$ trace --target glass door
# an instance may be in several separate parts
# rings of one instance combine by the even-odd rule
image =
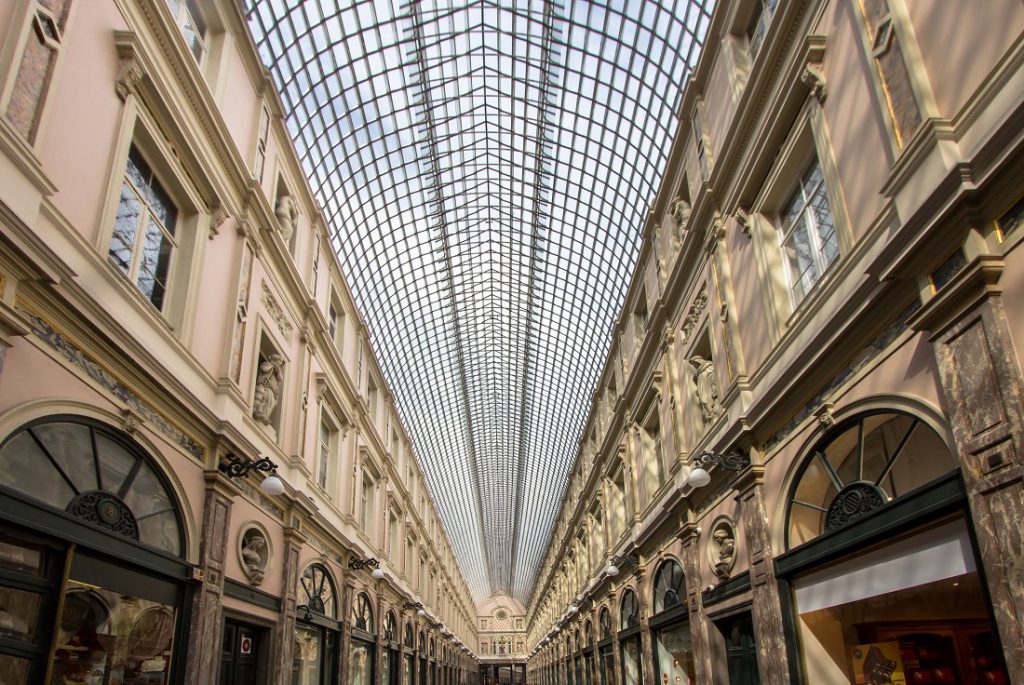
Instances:
[[[43,681],[46,667],[46,658],[53,627],[53,617],[56,610],[60,577],[63,571],[65,551],[25,539],[0,533],[0,671],[5,685],[26,685]]]

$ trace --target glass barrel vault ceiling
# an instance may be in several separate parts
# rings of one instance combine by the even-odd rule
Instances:
[[[249,27],[282,95],[290,131],[313,189],[329,220],[333,240],[447,532],[476,601],[502,590],[527,603],[552,533],[591,398],[637,256],[643,223],[665,165],[683,89],[707,29],[713,0],[521,0],[249,0]]]

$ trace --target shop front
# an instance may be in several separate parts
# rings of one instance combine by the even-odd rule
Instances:
[[[898,411],[860,415],[836,427],[813,447],[797,475],[787,503],[787,554],[780,557],[776,568],[792,589],[794,622],[804,683],[921,683],[960,685],[1009,682],[966,512],[964,491],[956,460],[937,431],[921,419]]]
[[[622,685],[644,685],[643,678],[642,644],[640,618],[640,606],[635,590],[628,589],[623,592],[620,604],[620,630],[619,634],[620,656],[622,664]]]
[[[413,630],[410,624],[406,624],[404,628],[403,637],[402,672],[402,677],[401,682],[405,685],[414,685],[414,666],[415,662],[414,649],[414,641]]]
[[[607,607],[603,607],[600,612],[599,619],[600,641],[598,645],[599,657],[600,685],[616,685],[614,650],[614,644],[611,613]]]
[[[584,631],[583,635],[584,639],[583,653],[584,669],[584,678],[583,685],[593,685],[594,672],[595,666],[595,647],[592,621],[587,620],[584,626]]]
[[[380,681],[382,685],[399,685],[401,668],[401,645],[398,641],[399,636],[395,614],[389,610],[385,617],[383,638],[386,654],[382,662],[383,671]]]
[[[374,668],[376,652],[375,647],[375,627],[373,610],[370,598],[366,593],[360,592],[355,597],[352,608],[352,632],[349,647],[349,685],[374,685]]]
[[[680,566],[675,560],[669,559],[662,563],[655,575],[653,606],[653,615],[650,622],[654,651],[656,680],[666,685],[691,685],[696,683],[693,649],[687,606],[680,601],[684,594],[684,576]]]
[[[87,418],[63,415],[35,421],[16,430],[0,444],[0,509],[6,513],[0,528],[0,669],[5,685],[81,682],[100,685],[128,682],[155,684],[181,682],[187,644],[188,617],[187,565],[182,557],[185,546],[181,506],[159,464],[132,437],[112,427]]]
[[[293,659],[293,685],[335,685],[337,678],[338,655],[341,627],[338,618],[335,586],[327,568],[315,562],[305,570],[300,579],[298,614],[294,634]]]
[[[584,685],[583,676],[583,659],[581,635],[578,629],[574,633],[574,641],[575,652],[573,657],[574,669],[574,683],[577,685]]]
[[[423,632],[421,631],[418,636],[418,640],[417,644],[418,648],[419,661],[418,665],[419,669],[419,685],[428,685],[428,674],[427,651],[425,636]]]

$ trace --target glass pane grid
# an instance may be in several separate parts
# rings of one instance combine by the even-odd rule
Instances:
[[[331,225],[334,245],[370,329],[374,345],[470,589],[479,600],[500,589],[528,602],[561,502],[591,397],[638,252],[644,218],[662,173],[675,124],[675,112],[709,22],[713,0],[610,2],[477,2],[361,0],[343,3],[249,1],[248,20],[261,56],[276,78],[302,165]]]

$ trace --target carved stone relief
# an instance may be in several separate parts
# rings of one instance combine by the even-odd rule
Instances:
[[[725,580],[730,577],[736,558],[736,540],[734,523],[726,517],[712,525],[711,539],[708,543],[708,556],[714,573],[721,580]]]
[[[688,360],[693,370],[692,377],[701,412],[702,419],[706,422],[712,421],[719,417],[723,411],[719,396],[718,382],[713,362],[699,355],[694,355]]]
[[[262,583],[271,556],[271,552],[266,534],[262,529],[253,524],[243,528],[238,540],[238,551],[243,570],[252,585],[257,586]]]
[[[288,244],[295,230],[298,217],[298,211],[296,203],[289,194],[283,194],[278,200],[275,209],[275,215],[278,221],[280,233],[284,242]]]
[[[282,335],[289,337],[292,331],[293,327],[284,311],[273,295],[265,281],[262,285],[261,299],[267,312],[277,325]]]

